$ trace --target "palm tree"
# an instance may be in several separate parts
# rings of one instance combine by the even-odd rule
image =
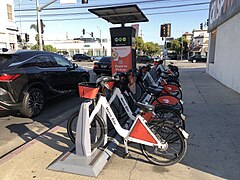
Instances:
[[[30,29],[34,29],[37,33],[38,31],[38,26],[36,24],[32,24],[30,27]],[[39,45],[39,39],[38,34],[36,34],[35,39]],[[42,28],[44,29],[45,28],[45,24],[42,23]]]

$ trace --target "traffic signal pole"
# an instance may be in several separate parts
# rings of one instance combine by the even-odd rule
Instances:
[[[39,5],[39,0],[36,0],[36,6],[37,14],[38,32],[39,48],[40,51],[44,50],[43,49],[42,38],[42,34],[41,29],[42,29],[41,25],[40,16],[40,12],[46,7],[57,1],[58,0],[53,0],[49,2],[41,7]]]
[[[40,18],[40,14],[41,8],[39,6],[39,0],[36,0],[36,4],[37,16],[37,22],[38,34],[39,46],[39,50],[42,51],[43,50],[42,41],[41,27]]]
[[[36,6],[37,16],[38,28],[39,44],[39,50],[41,51],[43,50],[42,37],[41,28],[42,30],[40,18],[40,13],[43,9],[57,1],[58,0],[53,0],[40,7],[39,4],[39,0],[36,0]],[[82,0],[83,5],[84,4],[87,4],[88,2],[88,0]]]

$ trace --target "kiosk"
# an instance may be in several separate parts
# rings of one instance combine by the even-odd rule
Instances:
[[[125,72],[131,69],[136,69],[136,59],[135,40],[135,36],[136,30],[132,27],[125,27],[125,23],[147,22],[149,21],[137,5],[128,5],[126,6],[121,6],[111,7],[105,8],[91,9],[89,11],[101,18],[105,19],[105,20],[114,24],[121,24],[122,27],[110,28],[111,39],[112,73],[113,74],[117,72]]]
[[[106,145],[99,149],[91,150],[90,144],[89,125],[89,107],[92,102],[85,101],[81,106],[79,111],[79,115],[77,125],[76,139],[76,143],[75,147],[65,154],[61,156],[54,162],[48,167],[48,169],[65,172],[67,172],[89,176],[97,176],[101,171],[113,153],[116,149],[121,139],[119,135],[114,136],[109,140],[105,138]],[[138,7],[137,5],[130,5],[126,6],[110,7],[105,8],[91,9],[89,11],[104,19],[113,24],[121,24],[123,27],[110,28],[111,37],[112,53],[112,72],[125,72],[131,69],[136,68],[136,62],[135,37],[135,29],[132,27],[124,27],[125,23],[147,22],[148,20]],[[106,120],[106,113],[102,111],[98,113]]]

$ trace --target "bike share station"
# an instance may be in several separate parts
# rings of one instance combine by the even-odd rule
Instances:
[[[77,122],[76,135],[76,142],[74,147],[68,152],[62,155],[49,166],[48,169],[53,170],[72,173],[82,175],[89,176],[93,176],[97,177],[116,149],[121,139],[119,135],[115,135],[110,141],[107,136],[107,132],[105,133],[104,144],[105,144],[102,148],[98,148],[91,150],[90,130],[89,113],[89,106],[91,105],[92,101],[87,100],[81,104],[81,105]],[[136,62],[135,37],[136,30],[132,27],[125,27],[125,23],[147,22],[149,21],[137,5],[129,5],[127,6],[109,7],[105,8],[89,9],[90,12],[107,21],[113,24],[121,24],[122,27],[110,28],[111,39],[112,53],[112,73],[119,72],[125,72],[131,69],[136,68]],[[98,113],[104,120],[106,123],[107,119],[105,110],[102,107]]]

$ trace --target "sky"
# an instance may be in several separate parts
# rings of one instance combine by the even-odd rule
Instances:
[[[77,0],[77,4],[60,4],[60,0],[59,0],[44,9],[40,14],[42,20],[45,25],[44,33],[44,37],[50,39],[64,39],[68,34],[68,38],[77,38],[83,36],[82,29],[85,29],[86,33],[84,37],[90,37],[89,33],[93,32],[94,37],[99,38],[101,33],[101,38],[110,38],[109,27],[120,27],[120,25],[114,25],[104,20],[89,12],[88,9],[108,7],[111,6],[118,6],[130,4],[137,4],[139,7],[149,20],[149,22],[145,22],[139,23],[140,29],[140,33],[145,43],[146,42],[151,42],[163,44],[162,38],[160,36],[160,25],[166,23],[171,23],[171,37],[178,38],[185,32],[192,32],[193,29],[199,29],[201,23],[205,25],[208,18],[209,10],[209,4],[210,0],[123,0],[125,1],[113,0],[104,1],[96,0],[88,0],[88,4],[81,4],[82,0]],[[14,0],[15,20],[20,31],[19,32],[32,34],[37,33],[32,29],[30,29],[31,24],[36,24],[36,0]],[[53,0],[39,0],[40,6],[44,5]],[[133,24],[126,24],[126,26],[130,26]],[[205,30],[208,26],[203,26]],[[49,9],[54,8],[56,9]]]

